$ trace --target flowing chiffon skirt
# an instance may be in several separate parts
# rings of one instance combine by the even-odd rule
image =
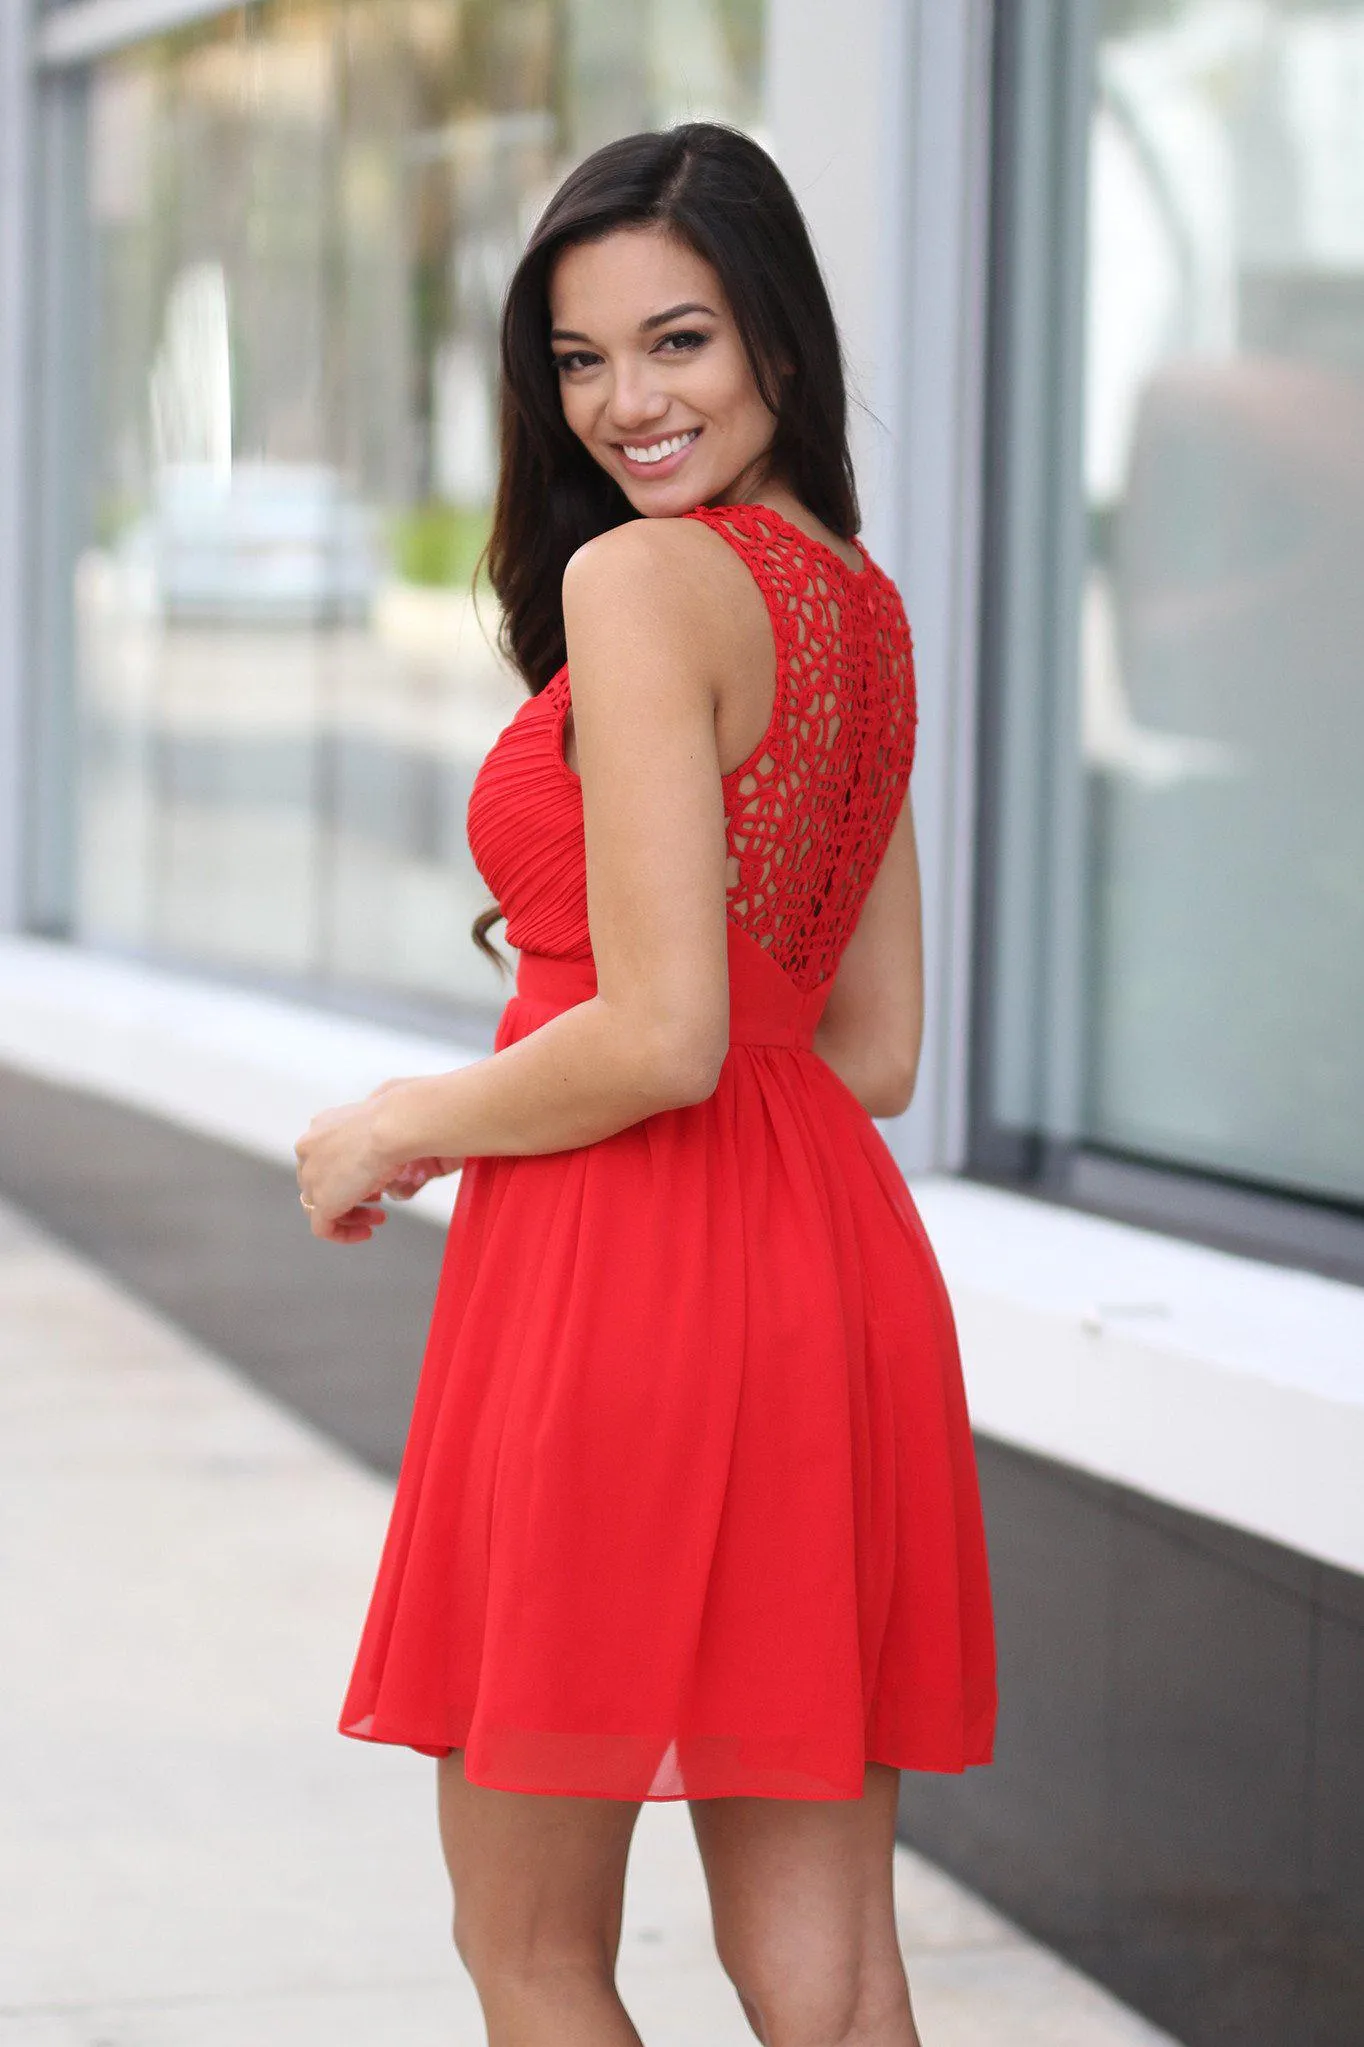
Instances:
[[[866,1761],[946,1772],[991,1759],[995,1714],[994,1650],[984,1533],[954,1321],[942,1276],[902,1173],[870,1116],[810,1043],[826,989],[804,995],[751,937],[730,924],[731,1045],[714,1095],[584,1147],[535,1156],[470,1158],[462,1173],[393,1513],[339,1728],[346,1734],[439,1755],[461,1748],[470,1780],[507,1789],[636,1799],[744,1795],[828,1799],[860,1796]],[[495,1042],[500,1050],[596,991],[592,962],[523,952]]]

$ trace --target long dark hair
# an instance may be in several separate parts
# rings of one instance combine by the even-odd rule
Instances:
[[[676,235],[715,270],[734,316],[760,395],[777,419],[766,468],[833,532],[847,540],[859,530],[860,514],[847,436],[847,403],[841,346],[829,297],[800,207],[775,162],[751,137],[722,123],[689,122],[667,130],[636,133],[602,146],[571,171],[544,210],[512,277],[504,302],[500,338],[500,474],[485,561],[503,612],[498,644],[535,695],[566,661],[561,585],[568,559],[587,540],[638,515],[618,484],[594,461],[566,423],[550,346],[549,281],[554,263],[565,249],[624,227],[659,226]],[[485,953],[505,965],[485,934],[502,913],[495,907],[476,919],[472,936]]]

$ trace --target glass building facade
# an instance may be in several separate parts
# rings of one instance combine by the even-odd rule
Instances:
[[[571,163],[614,134],[703,114],[755,127],[761,114],[762,0],[264,0],[134,43],[58,81],[43,112],[47,359],[63,366],[43,413],[46,784],[36,921],[84,942],[275,981],[491,1016],[503,987],[468,933],[488,898],[468,856],[463,819],[473,772],[523,692],[494,656],[497,604],[475,567],[486,536],[496,463],[496,336],[501,294],[534,216]]]
[[[977,1110],[979,1156],[1004,1176],[1081,1154],[1188,1169],[1218,1182],[1357,1208],[1364,1200],[1364,814],[1358,794],[1364,703],[1364,6],[1105,0],[1009,13],[1001,28],[991,465],[983,594],[988,624]]]
[[[1364,41],[1364,8],[1279,5],[1249,13],[1125,6],[1103,7],[1091,144],[1083,474],[1087,537],[1080,629],[1081,730],[1092,830],[1087,913],[1092,960],[1084,1125],[1104,1142],[1364,1202],[1364,806],[1357,800],[1364,731],[1359,652],[1364,645]]]

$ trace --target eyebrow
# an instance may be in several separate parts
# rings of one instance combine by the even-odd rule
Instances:
[[[698,302],[685,302],[648,317],[639,323],[639,332],[644,333],[652,331],[672,320],[687,314],[701,313],[717,318],[713,308]],[[577,331],[554,328],[551,333],[551,340],[572,340],[589,342],[591,337]]]

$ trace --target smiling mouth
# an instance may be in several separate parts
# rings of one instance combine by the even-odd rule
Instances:
[[[652,466],[662,462],[679,452],[697,438],[701,429],[697,428],[650,444],[618,444],[621,452],[632,463]]]

